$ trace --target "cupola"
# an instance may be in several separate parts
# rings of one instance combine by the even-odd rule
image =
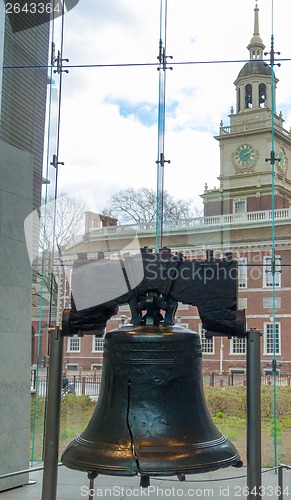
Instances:
[[[237,93],[237,101],[236,112],[238,113],[248,111],[252,109],[266,108],[271,109],[272,105],[272,68],[263,61],[263,53],[265,46],[259,34],[259,11],[257,3],[254,10],[254,32],[249,44],[247,47],[250,54],[250,59],[243,67],[239,73],[235,82]],[[277,83],[278,79],[275,79],[275,83]]]

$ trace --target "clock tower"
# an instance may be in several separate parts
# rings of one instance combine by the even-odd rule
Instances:
[[[254,33],[247,48],[249,52],[249,60],[240,71],[234,83],[236,90],[236,109],[231,109],[229,126],[220,125],[219,134],[215,138],[220,142],[220,188],[210,189],[206,187],[202,196],[204,203],[204,215],[206,216],[267,210],[271,208],[272,180],[271,162],[265,160],[270,158],[272,147],[272,120],[274,125],[275,151],[275,209],[286,208],[291,205],[291,134],[284,128],[282,114],[277,115],[276,108],[276,90],[278,79],[272,76],[272,68],[263,61],[263,52],[265,47],[259,33],[259,10],[256,4],[254,11]],[[274,114],[272,118],[272,92],[274,103]]]

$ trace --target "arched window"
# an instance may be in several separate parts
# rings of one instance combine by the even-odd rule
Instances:
[[[245,108],[252,108],[252,86],[251,84],[247,84],[245,87]]]
[[[266,99],[266,85],[264,83],[260,83],[259,86],[259,106],[261,107],[265,107]]]
[[[237,112],[240,112],[240,100],[241,92],[240,88],[238,88],[237,93]]]

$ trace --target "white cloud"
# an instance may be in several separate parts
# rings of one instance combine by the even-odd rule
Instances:
[[[73,192],[88,188],[97,199],[93,210],[101,210],[110,196],[119,189],[129,187],[156,187],[157,125],[142,124],[132,113],[122,117],[118,103],[125,102],[137,107],[147,103],[152,110],[158,104],[158,70],[153,66],[99,68],[87,67],[71,68],[69,74],[64,76],[62,103],[60,158],[66,165],[60,168],[59,191]],[[242,63],[174,65],[173,71],[167,70],[167,92],[168,112],[166,118],[165,156],[172,161],[165,168],[165,188],[174,196],[193,199],[199,203],[199,194],[203,193],[205,181],[211,187],[218,184],[216,178],[219,174],[219,144],[213,137],[218,131],[220,119],[227,125],[230,108],[235,105],[235,89],[233,82],[242,66]],[[127,63],[157,63],[159,32],[159,2],[155,0],[80,0],[78,5],[65,16],[64,57],[68,57],[72,65]],[[167,54],[173,56],[173,62],[235,60],[248,59],[247,47],[253,32],[254,0],[233,0],[198,2],[191,0],[168,0],[168,21]],[[291,0],[279,0],[274,9],[275,50],[280,50],[282,58],[290,58],[289,25],[291,17]],[[276,71],[279,81],[277,92],[277,111],[283,110],[287,129],[291,123],[291,81],[290,62],[285,62]],[[267,50],[270,51],[271,21],[271,0],[259,1],[260,15],[260,32]]]

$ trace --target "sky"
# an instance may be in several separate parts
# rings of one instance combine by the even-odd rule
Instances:
[[[156,190],[158,138],[158,95],[159,74],[155,66],[103,67],[79,67],[83,65],[150,63],[157,63],[160,28],[160,0],[80,0],[76,7],[64,15],[64,57],[69,59],[69,65],[76,66],[63,75],[59,159],[66,164],[59,167],[58,190],[86,201],[87,209],[101,212],[112,195],[121,189],[147,187]],[[212,63],[208,61],[240,61],[249,59],[248,44],[253,34],[255,0],[168,0],[166,51],[174,63],[191,62],[196,64],[176,64],[166,72],[166,119],[165,158],[172,162],[165,165],[164,187],[173,197],[190,201],[194,207],[202,207],[201,195],[206,184],[211,188],[219,186],[219,142],[213,137],[218,134],[221,119],[227,127],[231,107],[235,107],[235,87],[233,83],[245,62]],[[291,12],[291,0],[273,0],[273,24],[272,19],[272,0],[258,0],[260,34],[268,52],[273,28],[276,51],[281,51],[280,58],[291,58],[290,28]],[[277,112],[282,111],[286,129],[291,127],[291,61],[286,61],[274,70],[279,81],[277,89]],[[52,133],[56,117],[55,108],[55,88],[52,88]],[[59,20],[55,27],[56,50],[59,50]],[[54,188],[54,171],[50,167],[48,175],[51,182],[50,189]]]

